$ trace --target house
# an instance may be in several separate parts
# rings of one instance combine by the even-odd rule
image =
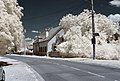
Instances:
[[[58,26],[58,27],[46,29],[44,33],[43,31],[36,39],[33,44],[33,53],[36,55],[45,56],[45,55],[49,56],[49,53],[53,51],[55,51],[55,49],[56,45],[60,44],[63,40],[64,31],[65,30],[61,29],[62,28]]]

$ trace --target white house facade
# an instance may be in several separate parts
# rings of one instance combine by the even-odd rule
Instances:
[[[53,44],[56,44],[58,36],[61,37],[64,35],[64,30],[62,29],[56,34],[55,34],[53,38],[48,42],[47,47],[47,56],[50,56],[48,55],[49,53],[50,52],[54,50],[52,50]]]
[[[33,52],[35,55],[39,55],[42,56],[40,55],[44,56],[47,55],[45,56],[49,56],[49,53],[53,51],[55,51],[55,46],[61,43],[61,41],[64,41],[60,39],[62,39],[64,34],[64,30],[62,29],[60,28],[62,27],[54,27],[56,28],[52,28],[46,31],[46,34],[44,31],[44,35],[45,37],[42,37],[45,39],[38,38],[37,40],[41,39],[40,40],[42,41],[35,41],[33,44]],[[43,36],[43,34],[41,35]],[[40,35],[39,37],[41,37]]]

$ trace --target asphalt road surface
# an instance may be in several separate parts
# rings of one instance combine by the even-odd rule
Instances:
[[[75,62],[66,61],[62,60],[56,60],[40,58],[23,57],[15,56],[8,56],[6,57],[12,58],[18,60],[19,60],[26,63],[33,68],[36,72],[42,76],[45,81],[120,81],[120,69],[108,67],[98,65],[88,64],[81,63]]]

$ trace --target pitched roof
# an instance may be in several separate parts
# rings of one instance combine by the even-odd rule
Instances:
[[[59,27],[57,27],[50,29],[48,37],[47,37],[42,41],[39,42],[43,42],[51,40],[61,29],[61,27],[57,26]]]
[[[49,40],[55,36],[61,29],[59,26],[54,28],[52,28],[49,32],[49,36],[44,40]]]

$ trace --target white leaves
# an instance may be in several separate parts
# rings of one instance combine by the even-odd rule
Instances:
[[[76,16],[71,15],[73,14],[68,14],[67,16],[63,17],[59,24],[59,25],[67,31],[67,29],[71,27],[76,25],[77,27],[76,23],[78,22],[74,20],[78,17]]]
[[[114,15],[112,14],[107,17],[115,22],[120,22],[120,14],[116,14]]]
[[[92,53],[91,46],[92,46],[91,42],[92,34],[92,25],[91,12],[88,10],[84,10],[83,12],[78,15],[73,16],[75,15],[68,14],[68,15],[63,17],[61,20],[60,24],[59,24],[62,28],[66,30],[66,32],[64,36],[65,42],[59,45],[58,44],[57,50],[65,54],[65,53],[70,54],[76,55],[82,57],[89,57],[93,55],[91,55]],[[112,55],[111,55],[112,53],[116,53],[117,54],[113,55],[114,56],[118,55],[118,50],[116,50],[117,49],[112,47],[114,45],[110,45],[114,42],[116,42],[117,45],[120,42],[116,41],[110,40],[111,43],[109,46],[107,42],[108,37],[111,37],[112,39],[113,33],[114,35],[117,31],[118,33],[116,26],[116,25],[112,20],[108,19],[109,18],[103,15],[99,14],[96,14],[95,12],[94,16],[95,22],[94,20],[95,24],[95,31],[100,34],[100,36],[95,38],[97,39],[96,42],[98,49],[100,48],[100,50],[97,51],[98,57],[100,57],[102,53],[103,54],[102,56],[105,56],[106,59],[111,59],[109,58],[108,57],[108,56],[112,58]],[[108,50],[104,49],[101,49],[102,47],[105,48],[106,48],[105,45],[109,47],[110,46],[111,53],[110,55],[109,53],[110,53],[106,51],[110,51],[107,49]],[[69,50],[67,49],[70,48]],[[112,50],[113,48],[114,50]],[[103,53],[101,52],[105,52]]]
[[[23,37],[23,29],[22,22],[20,20],[22,16],[23,15],[21,11],[22,9],[22,8],[18,6],[17,1],[18,0],[0,0],[0,53],[4,53],[11,49],[16,45],[18,49],[20,45]]]
[[[96,55],[97,53],[96,57],[99,59],[112,59],[116,60],[119,59],[120,55],[118,54],[120,53],[118,49],[120,49],[120,45],[119,47],[120,44],[116,45],[118,44],[102,44],[104,45],[100,45],[98,46],[97,44],[96,49]]]
[[[112,14],[107,17],[112,20],[112,21],[116,23],[117,27],[117,28],[120,32],[120,14],[116,14],[114,15]]]

